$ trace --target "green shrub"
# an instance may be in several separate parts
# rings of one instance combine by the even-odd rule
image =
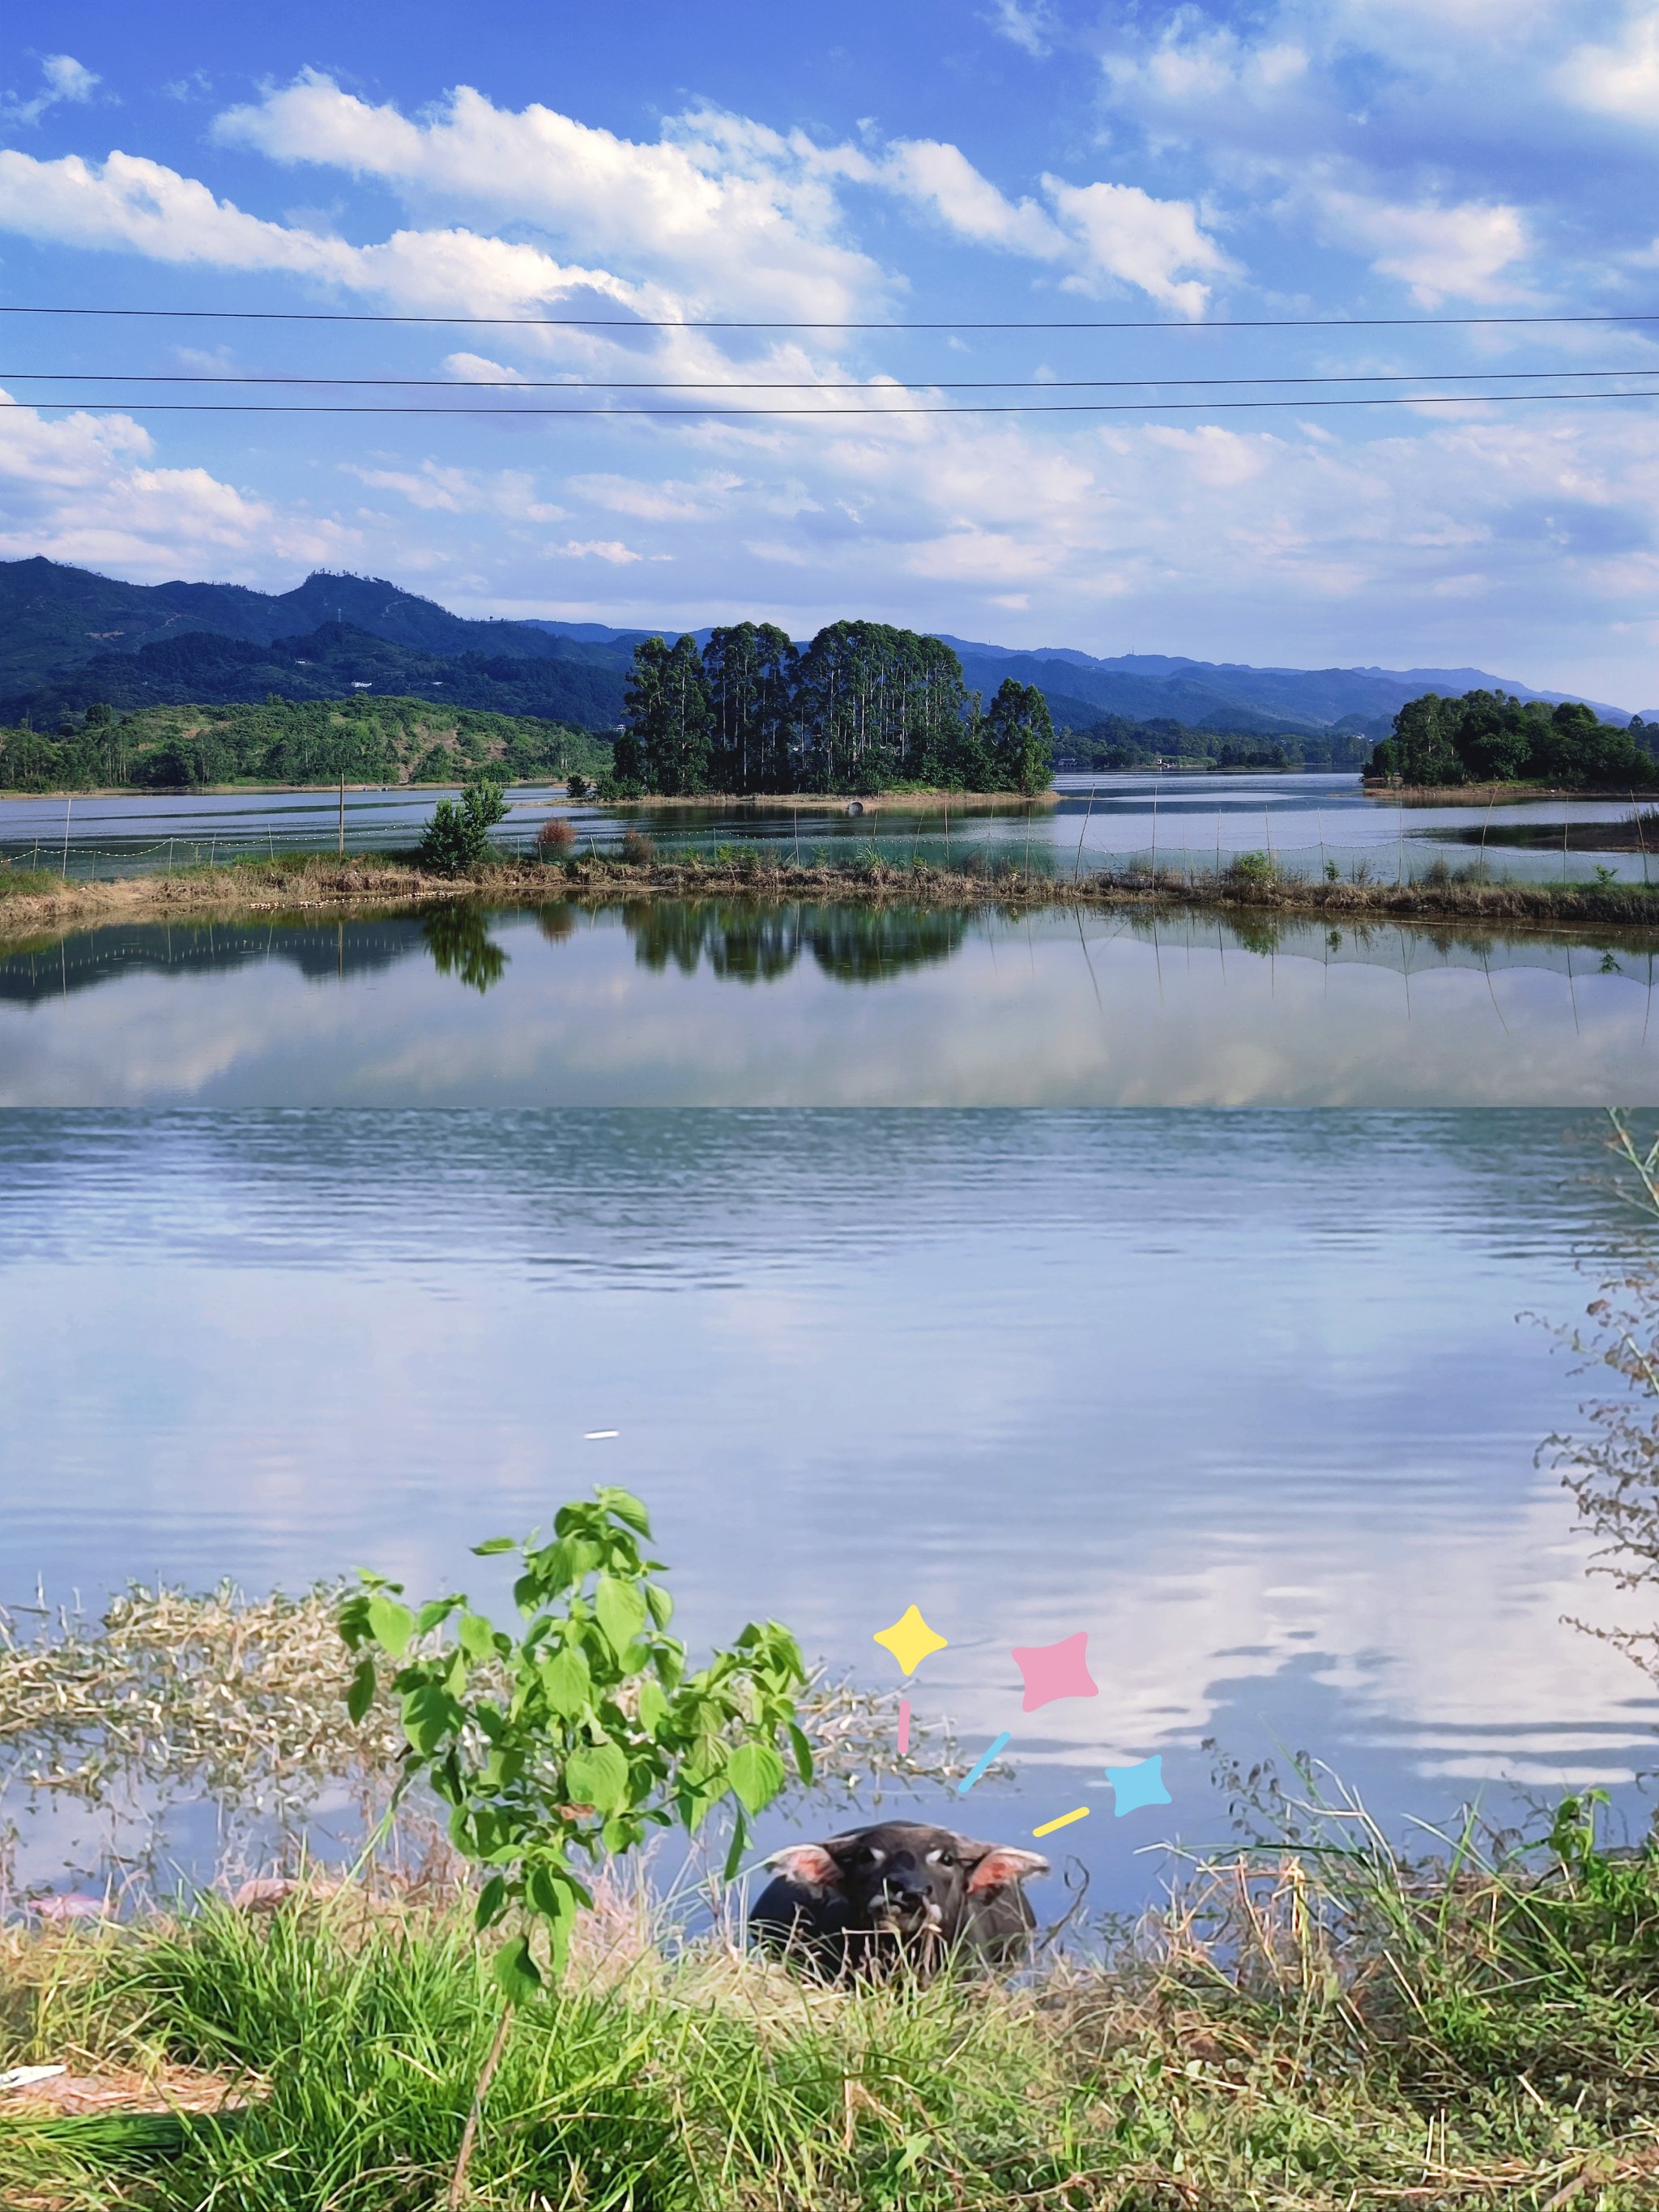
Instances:
[[[439,800],[416,851],[420,865],[432,872],[448,876],[462,874],[485,863],[491,856],[489,833],[505,817],[507,811],[502,786],[486,777],[477,776],[467,783],[459,804],[447,799]]]

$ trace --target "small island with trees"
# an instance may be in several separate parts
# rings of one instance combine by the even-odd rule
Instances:
[[[866,795],[886,792],[1039,795],[1049,787],[1054,740],[1048,702],[1037,687],[1006,679],[986,709],[967,686],[957,653],[941,640],[878,623],[842,620],[823,628],[802,648],[774,625],[748,622],[714,629],[701,650],[693,636],[647,638],[636,646],[611,775],[600,779],[596,796],[607,800],[712,796]]]
[[[1501,691],[1478,690],[1452,698],[1428,693],[1407,702],[1395,715],[1392,735],[1377,744],[1364,780],[1422,792],[1496,786],[1626,794],[1659,786],[1659,761],[1647,747],[1659,738],[1659,726],[1650,730],[1636,716],[1626,729],[1601,723],[1593,708],[1582,702],[1526,701]]]

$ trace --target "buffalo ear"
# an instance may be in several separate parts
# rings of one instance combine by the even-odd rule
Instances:
[[[788,1879],[817,1890],[840,1887],[842,1869],[823,1844],[809,1844],[787,1847],[770,1855],[764,1863]]]
[[[970,1893],[1004,1887],[1049,1871],[1049,1863],[1039,1854],[1019,1848],[1006,1846],[988,1846],[971,1870],[967,1886]]]

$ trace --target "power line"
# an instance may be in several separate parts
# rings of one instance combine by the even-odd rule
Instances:
[[[345,377],[318,375],[85,372],[0,372],[0,382],[64,382],[334,388],[604,392],[859,392],[878,396],[889,392],[1120,390],[1153,386],[1174,389],[1288,386],[1516,381],[1569,377],[1608,379],[1654,373],[1651,362],[1618,368],[1560,368],[1523,371],[1393,372],[1193,378],[1044,379],[875,380],[676,380]]]
[[[644,416],[670,419],[833,417],[844,421],[880,421],[910,416],[1107,414],[1146,411],[1228,411],[1243,410],[1494,404],[1558,401],[1583,402],[1659,397],[1659,387],[1625,392],[1409,393],[1333,398],[1157,401],[1064,402],[1048,407],[1021,403],[888,408],[649,407],[489,407],[325,403],[307,407],[282,402],[109,401],[0,400],[0,409],[54,407],[77,413],[185,412],[222,414],[479,416],[483,418],[572,417],[609,419]]]
[[[246,310],[2,304],[0,313],[139,319],[243,320],[415,325],[599,329],[668,329],[728,331],[1079,331],[1464,327],[1659,323],[1659,313],[1452,316],[1219,319],[1205,322],[1163,319],[1098,320],[941,319],[920,321],[741,320],[639,317],[399,315],[342,311]]]

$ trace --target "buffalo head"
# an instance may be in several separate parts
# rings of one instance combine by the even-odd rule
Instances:
[[[1035,1921],[1021,1885],[1049,1868],[1044,1857],[1027,1850],[975,1841],[947,1829],[902,1822],[886,1822],[842,1834],[823,1843],[789,1845],[767,1862],[776,1873],[750,1912],[750,1931],[769,1948],[785,1950],[830,1977],[906,1965],[927,1975],[951,1952],[1001,1965],[1023,1954]]]

